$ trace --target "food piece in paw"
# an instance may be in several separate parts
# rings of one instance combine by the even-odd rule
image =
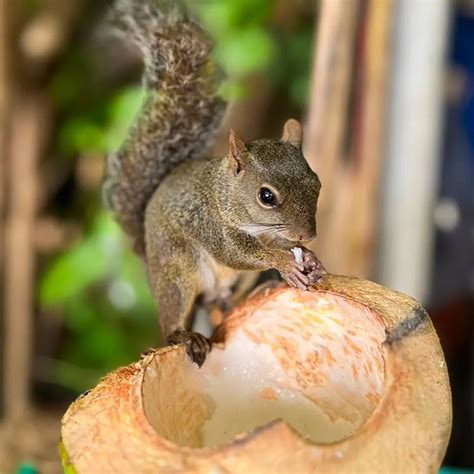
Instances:
[[[292,254],[293,252],[295,262],[298,264],[302,264],[303,262],[303,249],[300,247],[293,247],[291,250]]]

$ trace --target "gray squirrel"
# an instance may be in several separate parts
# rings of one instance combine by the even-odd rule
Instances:
[[[162,334],[170,344],[185,343],[190,357],[201,367],[210,348],[210,341],[202,335],[191,331],[193,308],[198,297],[203,296],[209,301],[224,301],[247,270],[276,269],[290,286],[306,290],[326,272],[319,260],[302,244],[316,237],[316,207],[321,185],[318,177],[307,164],[301,150],[302,130],[297,120],[287,120],[280,140],[261,139],[245,143],[234,131],[230,130],[228,155],[216,159],[205,154],[220,127],[226,103],[217,95],[219,75],[210,57],[213,42],[200,26],[180,9],[160,0],[118,0],[113,9],[113,19],[125,34],[136,43],[143,55],[146,98],[125,142],[117,153],[110,154],[107,160],[103,189],[105,203],[132,240],[135,251],[143,257],[147,267],[151,289],[158,306]],[[297,262],[291,250],[294,246],[302,248],[302,258]]]

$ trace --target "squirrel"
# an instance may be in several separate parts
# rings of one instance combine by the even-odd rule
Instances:
[[[260,139],[245,143],[232,129],[229,134],[229,151],[224,157],[212,158],[205,154],[220,128],[226,104],[217,94],[220,75],[211,58],[212,42],[207,33],[181,9],[164,0],[118,0],[112,11],[113,20],[140,49],[144,59],[143,80],[146,98],[125,142],[118,151],[107,156],[103,190],[105,204],[131,238],[135,250],[145,261],[152,293],[157,303],[162,334],[170,345],[184,343],[191,359],[201,366],[212,345],[207,338],[191,330],[194,306],[199,297],[218,302],[227,298],[246,271],[276,269],[290,286],[306,290],[326,272],[314,254],[302,245],[316,237],[316,207],[321,185],[318,176],[311,169],[302,153],[302,126],[294,119],[287,120],[280,140]],[[297,262],[291,248],[302,248],[302,258]]]

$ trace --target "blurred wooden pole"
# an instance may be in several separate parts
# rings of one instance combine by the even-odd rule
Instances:
[[[33,341],[33,323],[34,289],[33,283],[34,269],[34,258],[33,239],[37,197],[38,163],[42,147],[43,132],[46,121],[44,103],[36,96],[26,96],[16,99],[12,120],[9,160],[7,170],[9,197],[7,211],[5,249],[5,287],[4,358],[4,398],[5,416],[8,421],[15,421],[22,418],[27,413],[29,405]]]
[[[4,185],[4,170],[6,158],[8,130],[8,112],[9,82],[10,67],[9,64],[9,27],[7,15],[7,10],[9,7],[7,4],[8,0],[0,0],[0,91],[0,219],[3,219],[4,202],[5,198]],[[0,269],[1,267],[2,257],[3,253],[2,249],[3,245],[0,244]]]
[[[311,165],[319,174],[323,185],[318,214],[318,237],[314,249],[331,272],[348,274],[360,277],[370,277],[372,272],[376,229],[375,224],[378,207],[378,194],[379,172],[383,148],[385,96],[392,2],[388,0],[323,0],[319,19],[313,73],[313,86],[305,139],[305,152]]]
[[[330,191],[338,174],[339,160],[344,151],[344,137],[350,91],[355,36],[360,5],[358,0],[321,0],[320,5],[320,10],[317,22],[315,45],[315,56],[313,65],[311,97],[308,113],[305,140],[305,152],[310,164],[320,175],[323,181],[323,192],[320,198],[319,207],[319,218],[325,220],[330,209],[332,200]]]
[[[390,0],[370,0],[366,14],[366,26],[363,39],[362,64],[362,75],[360,123],[354,132],[356,144],[352,164],[352,186],[351,209],[347,218],[348,223],[351,215],[356,217],[351,223],[352,230],[348,250],[348,272],[363,277],[373,277],[377,242],[377,220],[380,209],[379,189],[381,178],[381,170],[384,151],[384,141],[387,122],[385,118],[389,64],[392,3]],[[345,230],[345,223],[341,223],[340,232]]]
[[[378,276],[382,284],[407,293],[423,301],[427,298],[430,282],[433,238],[433,209],[438,183],[445,63],[450,15],[450,1],[440,0],[433,2],[419,2],[408,0],[400,0],[394,3],[397,11],[394,31],[393,58],[393,71],[389,97],[386,163],[384,175],[384,197],[381,216],[381,246],[379,252]]]
[[[51,104],[43,92],[45,76],[52,61],[62,49],[80,10],[81,1],[67,2],[60,0],[48,0],[42,2],[40,11],[27,23],[18,28],[15,19],[25,16],[18,3],[8,0],[1,0],[3,30],[12,29],[16,35],[8,35],[8,41],[3,46],[2,56],[15,58],[21,69],[8,64],[8,70],[16,77],[10,77],[8,84],[8,108],[5,117],[8,123],[8,144],[2,144],[2,162],[4,177],[4,219],[3,298],[0,302],[3,307],[2,347],[3,351],[3,382],[2,386],[4,414],[6,421],[21,421],[30,409],[31,375],[34,339],[35,263],[34,240],[36,215],[38,211],[39,161],[50,132]]]
[[[3,307],[3,286],[5,278],[4,274],[5,234],[5,204],[6,194],[5,190],[6,178],[5,174],[8,148],[9,126],[9,121],[10,75],[10,33],[11,23],[10,21],[12,5],[8,0],[0,0],[0,307]],[[4,331],[4,312],[0,310],[0,363],[3,362],[4,353],[3,349]],[[3,365],[1,364],[0,375],[0,417],[2,413],[4,395],[3,386],[4,388]]]
[[[356,0],[321,0],[320,11],[317,21],[310,104],[304,138],[304,151],[310,165],[319,175],[322,182],[322,187],[317,216],[318,236],[315,250],[330,272],[344,273],[344,256],[339,253],[340,249],[335,247],[334,232],[329,228],[332,218],[340,204],[345,202],[341,194],[346,193],[343,161],[346,150],[344,145],[347,132],[348,113],[354,55],[354,42],[356,35],[360,2]]]

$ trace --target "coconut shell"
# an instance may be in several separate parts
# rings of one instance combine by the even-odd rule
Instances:
[[[202,447],[202,434],[199,429],[211,417],[215,407],[183,380],[199,370],[194,364],[192,372],[183,346],[168,347],[151,351],[139,361],[109,374],[93,389],[75,401],[63,417],[61,451],[65,468],[71,472],[209,473],[346,472],[436,472],[442,462],[450,435],[452,414],[449,381],[445,362],[438,338],[427,313],[414,299],[371,282],[328,274],[310,293],[284,287],[271,290],[255,296],[236,309],[215,333],[216,346],[230,345],[238,330],[252,324],[266,324],[260,308],[277,301],[282,313],[286,312],[285,298],[310,302],[311,298],[345,302],[372,314],[382,327],[381,346],[384,364],[381,370],[382,387],[363,423],[350,435],[338,441],[323,444],[312,441],[281,420],[273,421],[212,447]],[[290,357],[288,373],[301,383],[301,374],[295,369],[299,356],[298,351]],[[286,318],[288,332],[299,317]],[[264,332],[271,337],[274,326],[269,323]],[[344,331],[350,333],[352,324],[346,319]],[[273,391],[262,391],[264,397],[273,398]],[[311,379],[312,374],[305,373],[303,382]],[[307,367],[321,370],[321,363]]]

